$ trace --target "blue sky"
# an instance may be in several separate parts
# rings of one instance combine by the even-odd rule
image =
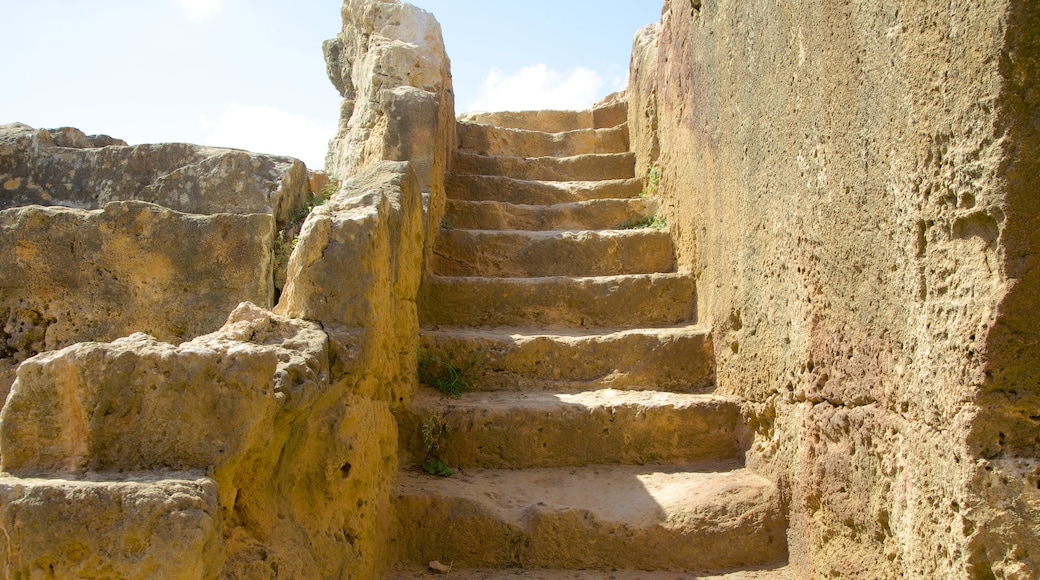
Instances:
[[[339,96],[327,79],[320,45],[340,31],[339,0],[0,0],[0,14],[9,25],[0,37],[0,75],[7,85],[0,93],[0,124],[18,121],[37,127],[75,126],[89,133],[104,133],[135,143],[181,141],[293,155],[320,169],[326,145],[337,124]],[[411,3],[433,13],[441,24],[453,72],[457,113],[472,109],[581,108],[624,86],[632,40],[636,30],[658,20],[663,0],[527,0],[518,3],[495,0],[416,0]]]

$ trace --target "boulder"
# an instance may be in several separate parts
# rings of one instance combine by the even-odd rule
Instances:
[[[440,26],[432,14],[397,0],[373,3],[356,0],[346,0],[342,7],[343,27],[341,33],[323,44],[329,78],[343,97],[339,131],[331,143],[327,164],[331,175],[342,180],[382,160],[411,161],[422,188],[440,192],[449,152],[454,148],[455,132],[454,107],[449,60],[445,51]]]

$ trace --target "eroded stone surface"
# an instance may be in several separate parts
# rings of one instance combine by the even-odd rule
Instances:
[[[345,182],[338,193],[325,205],[316,209],[304,224],[300,239],[289,263],[289,280],[276,310],[286,315],[320,321],[331,330],[337,359],[349,364],[350,368],[333,367],[337,375],[349,374],[358,382],[354,387],[359,394],[392,401],[409,395],[414,386],[414,358],[388,359],[388,352],[416,352],[418,327],[415,299],[422,273],[423,236],[421,196],[416,176],[407,163],[384,162]],[[350,349],[359,349],[360,356],[350,355]]]
[[[720,390],[754,402],[752,416],[760,431],[748,463],[770,474],[791,493],[792,558],[814,576],[869,577],[1035,577],[1040,569],[1040,551],[1027,475],[991,479],[999,461],[1036,458],[1035,380],[1036,310],[1036,198],[1037,152],[1036,101],[1024,98],[1026,80],[1037,72],[1037,6],[1029,2],[876,3],[841,6],[799,2],[731,4],[669,1],[661,22],[636,38],[628,97],[630,132],[641,175],[654,164],[661,169],[662,207],[678,243],[679,262],[697,273],[700,286],[699,319],[714,325]]]

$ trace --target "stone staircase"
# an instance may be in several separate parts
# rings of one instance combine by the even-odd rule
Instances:
[[[786,560],[785,520],[776,487],[741,466],[746,434],[737,402],[713,395],[713,351],[708,330],[696,323],[695,280],[676,269],[673,245],[666,230],[615,228],[653,214],[652,203],[639,197],[643,180],[635,178],[623,103],[583,113],[550,112],[493,114],[458,123],[459,148],[447,184],[448,202],[432,268],[420,294],[422,358],[450,363],[474,389],[456,399],[424,386],[400,421],[402,463],[397,504],[400,527],[393,543],[403,564],[399,576],[435,560],[458,569],[662,570],[716,572],[779,565]],[[415,467],[429,457],[432,443],[440,460],[455,472],[451,477],[432,476]],[[440,429],[431,442],[431,425]]]

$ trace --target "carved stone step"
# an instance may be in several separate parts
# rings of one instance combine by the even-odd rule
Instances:
[[[653,202],[640,199],[603,199],[548,205],[528,205],[494,201],[472,201],[448,200],[443,221],[445,227],[462,229],[521,230],[537,231],[544,230],[600,230],[613,229],[626,223],[630,224],[653,214]]]
[[[696,297],[695,279],[687,275],[671,273],[588,277],[500,278],[430,276],[424,282],[419,294],[419,317],[421,323],[429,325],[473,326],[538,326],[548,328],[573,328],[590,327],[611,328],[661,326],[694,321]]]
[[[424,564],[434,560],[452,564],[455,569],[475,568],[631,569],[711,572],[783,563],[786,557],[785,520],[778,491],[772,484],[732,463],[690,468],[661,469],[621,466],[511,471],[466,470],[451,477],[440,478],[410,471],[401,473],[397,503],[400,526],[394,541],[404,562]]]
[[[638,197],[642,191],[643,181],[637,178],[587,181],[545,181],[516,179],[494,175],[467,175],[449,174],[445,178],[446,197],[450,199],[473,201],[499,201],[517,204],[544,205],[551,205],[597,199],[622,199]]]
[[[599,105],[590,110],[579,111],[559,110],[512,111],[498,112],[479,112],[460,115],[458,120],[504,127],[555,133],[581,129],[614,127],[627,121],[627,103],[622,101]]]
[[[629,150],[628,132],[627,124],[605,129],[583,129],[554,133],[500,127],[475,123],[459,122],[457,126],[458,149],[482,155],[513,155],[527,157],[563,157],[586,154],[623,153]]]
[[[435,274],[448,276],[524,277],[549,276],[591,276],[641,274],[675,271],[675,259],[671,238],[666,231],[646,228],[635,230],[579,231],[552,231],[442,230],[438,238],[432,267]]]
[[[530,158],[514,156],[487,156],[461,151],[456,151],[452,167],[455,174],[484,175],[496,175],[525,180],[568,181],[629,179],[635,177],[635,155],[631,153],[601,154],[590,154],[565,157],[540,157]]]
[[[517,567],[496,569],[488,568],[461,568],[451,567],[447,576],[453,580],[665,580],[776,580],[802,580],[805,576],[785,562],[742,569],[721,571],[717,573],[696,573],[692,575],[681,572],[672,572],[661,570],[648,571],[644,570],[610,568],[571,570],[556,568],[523,568]],[[428,564],[418,564],[398,563],[388,573],[387,580],[428,580],[434,576]]]
[[[586,330],[550,333],[540,330],[515,328],[483,329],[457,328],[423,329],[421,333],[421,355],[463,371],[465,380],[474,390],[542,390],[573,391],[592,388],[664,390],[687,393],[706,393],[714,388],[714,355],[710,332],[702,326],[688,325],[678,327],[617,330]]]
[[[3,544],[8,573],[15,577],[36,578],[214,578],[221,573],[224,562],[224,540],[221,530],[222,510],[217,482],[200,472],[163,471],[140,473],[117,472],[78,474],[68,479],[0,476],[0,507],[3,513]]]
[[[455,400],[431,388],[420,388],[408,412],[399,417],[400,444],[406,459],[421,464],[424,457],[423,423],[436,414],[447,427],[447,434],[438,440],[437,457],[451,468],[475,467],[513,469],[611,464],[652,464],[731,460],[741,458],[743,433],[739,407],[734,401],[710,395],[684,394],[655,391],[624,391],[609,389],[572,393],[498,391],[467,393]]]

